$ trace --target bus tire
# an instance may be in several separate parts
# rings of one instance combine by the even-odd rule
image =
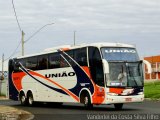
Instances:
[[[90,96],[87,92],[84,97],[84,104],[85,108],[89,109],[93,108],[93,104],[91,102]]]
[[[34,100],[32,92],[28,92],[27,96],[27,100],[28,106],[33,106],[34,104]]]
[[[21,104],[22,105],[24,105],[22,106],[26,105],[26,98],[24,93],[22,92],[20,92],[19,97]]]
[[[117,110],[121,110],[123,106],[123,103],[116,103],[118,104],[114,104],[115,109]]]

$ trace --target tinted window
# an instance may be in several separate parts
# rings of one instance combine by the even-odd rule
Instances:
[[[89,47],[89,60],[90,70],[92,78],[97,85],[104,86],[104,78],[103,69],[101,57],[100,53],[98,48],[94,47]]]
[[[101,56],[99,51],[98,48],[93,47],[89,47],[89,60],[92,65],[94,61],[100,61],[101,60]]]
[[[32,58],[27,58],[26,61],[26,68],[33,70],[37,70],[37,57],[30,57]]]
[[[82,48],[80,49],[76,49],[74,53],[74,58],[77,63],[81,66],[87,66],[87,57],[86,48]]]
[[[41,70],[49,68],[48,67],[48,56],[46,55],[42,55],[44,56],[39,56],[38,59],[38,70]]]
[[[57,54],[50,54],[49,57],[49,67],[50,69],[55,68],[60,68],[60,56]]]
[[[74,59],[74,50],[70,50],[70,51],[65,52],[73,59]],[[70,59],[67,60],[69,61],[67,62],[72,63],[72,60]]]
[[[21,72],[20,68],[20,64],[24,67],[26,67],[26,59],[17,59],[13,61],[14,67],[14,72]]]
[[[61,55],[60,57],[60,67],[69,67],[69,65],[66,61]]]
[[[26,59],[20,59],[16,61],[20,63],[24,66],[22,67],[26,67]]]
[[[69,67],[68,63],[66,61],[60,54],[56,53],[54,54],[50,54],[49,57],[49,67],[50,69],[57,68]]]
[[[14,68],[14,72],[20,72],[19,65],[19,60],[16,60],[12,61],[12,63],[14,67],[13,70]]]

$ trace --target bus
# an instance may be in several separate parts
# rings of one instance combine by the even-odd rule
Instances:
[[[122,109],[124,103],[141,102],[144,100],[144,77],[143,68],[144,64],[147,66],[148,72],[151,72],[151,66],[148,62],[144,60],[140,60],[136,49],[134,45],[125,44],[121,43],[93,43],[91,44],[85,44],[73,46],[70,45],[47,49],[41,53],[30,55],[23,56],[14,58],[9,60],[9,98],[13,100],[20,100],[22,105],[27,105],[32,106],[35,102],[58,103],[70,102],[71,103],[82,103],[86,108],[91,108],[95,105],[110,104],[114,104],[115,109]]]

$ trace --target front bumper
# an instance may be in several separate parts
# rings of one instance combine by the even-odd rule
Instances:
[[[105,104],[111,104],[114,103],[112,104],[117,103],[127,103],[138,102],[142,102],[144,99],[144,94],[140,95],[128,96],[121,96],[107,95],[106,96],[104,103]]]

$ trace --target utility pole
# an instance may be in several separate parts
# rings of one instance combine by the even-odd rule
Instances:
[[[2,69],[0,79],[0,96],[1,94],[2,85],[3,75],[3,67],[4,57],[4,53],[2,56]]]
[[[2,71],[0,72],[2,72],[1,76],[1,80],[5,79],[4,78],[4,53],[2,56]]]
[[[24,56],[24,36],[25,34],[22,29],[22,56]]]
[[[44,28],[47,26],[52,25],[55,23],[51,23],[47,24],[43,26],[30,36],[28,39],[24,40],[24,36],[25,34],[22,29],[22,43],[21,41],[22,45],[22,56],[24,56],[24,44],[30,40],[32,38]]]
[[[76,43],[75,44],[76,40],[76,31],[74,31],[74,47]]]

